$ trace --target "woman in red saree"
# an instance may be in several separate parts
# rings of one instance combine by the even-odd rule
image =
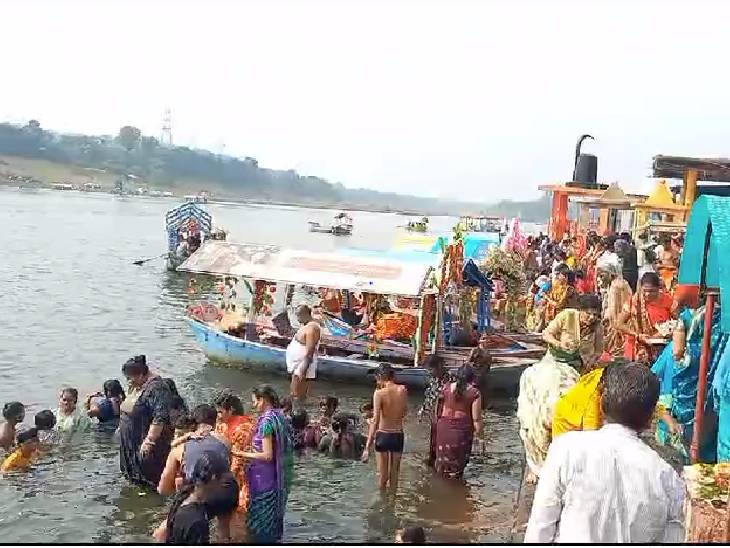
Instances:
[[[230,444],[232,454],[248,451],[250,447],[256,424],[256,420],[249,416],[245,415],[241,400],[235,395],[228,393],[224,393],[216,398],[215,405],[218,412],[218,419],[216,425],[216,432],[227,439]],[[240,488],[239,497],[239,511],[247,511],[249,498],[249,490],[244,460],[232,455],[231,463],[231,469]]]
[[[544,303],[544,312],[543,325],[547,325],[556,317],[558,313],[570,306],[576,295],[575,287],[569,281],[570,270],[566,265],[562,264],[555,269],[553,277],[552,285],[550,289],[543,298]]]
[[[642,276],[639,289],[626,306],[618,319],[619,330],[625,335],[624,352],[624,357],[632,361],[652,365],[662,350],[661,346],[650,344],[650,339],[661,337],[657,329],[657,325],[673,319],[675,315],[675,307],[673,298],[661,289],[661,282],[656,273],[648,272]]]

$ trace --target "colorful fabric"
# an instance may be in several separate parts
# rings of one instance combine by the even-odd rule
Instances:
[[[705,308],[701,307],[695,311],[686,308],[678,317],[686,334],[684,358],[679,362],[675,361],[673,355],[674,344],[672,340],[653,365],[651,370],[660,378],[660,403],[682,427],[682,437],[672,435],[663,421],[657,423],[656,439],[662,444],[675,446],[680,452],[687,456],[693,433],[698,385],[699,365],[704,334],[704,323]],[[711,352],[708,374],[708,392],[706,396],[703,420],[703,431],[700,443],[700,461],[709,463],[717,461],[717,418],[712,390],[713,381],[728,341],[728,335],[720,331],[720,310],[716,309],[713,318],[710,346]]]
[[[544,305],[544,324],[547,325],[555,318],[557,314],[566,308],[576,293],[575,288],[569,284],[565,283],[560,283],[554,282],[546,295],[547,300]]]
[[[256,425],[254,419],[245,415],[233,415],[227,422],[219,422],[216,426],[216,432],[226,437],[230,443],[232,455],[236,452],[243,452],[247,451],[251,443]],[[232,456],[231,466],[231,470],[240,488],[239,495],[239,510],[246,510],[248,506],[250,496],[246,470],[246,461],[240,457]]]
[[[256,543],[272,543],[280,541],[283,535],[285,508],[292,479],[293,459],[292,439],[286,418],[279,410],[269,409],[259,417],[252,444],[256,451],[262,452],[264,438],[273,437],[274,457],[271,461],[253,460],[248,468],[248,483],[250,487],[250,501],[247,516],[247,523],[251,540]]]
[[[462,397],[457,399],[452,389],[452,384],[447,384],[443,390],[444,403],[441,414],[436,424],[435,463],[435,469],[437,473],[446,478],[453,479],[461,478],[470,459],[473,439],[473,423],[471,409],[474,401],[478,399],[480,392],[475,386],[468,386]]]
[[[57,419],[55,429],[64,435],[70,436],[78,432],[88,432],[92,424],[91,420],[86,413],[78,407],[69,415],[64,415],[58,408],[53,412]]]
[[[517,414],[520,424],[520,436],[524,444],[527,463],[533,473],[539,475],[540,469],[545,460],[551,439],[552,422],[556,405],[561,397],[567,393],[577,382],[580,376],[577,370],[565,363],[558,362],[551,353],[547,352],[542,360],[527,368],[521,375]]]
[[[574,430],[596,430],[602,427],[603,422],[600,405],[601,398],[600,383],[605,368],[600,368],[583,375],[578,381],[557,403],[552,424],[552,435],[553,439],[566,432]]]
[[[33,455],[25,456],[20,448],[18,448],[9,455],[5,459],[0,467],[0,471],[4,472],[25,470],[31,467],[33,460]]]
[[[448,382],[448,376],[441,378],[436,378],[431,376],[426,387],[424,395],[424,401],[419,412],[420,420],[430,422],[434,420],[438,402],[444,388]]]
[[[578,310],[569,308],[560,312],[545,329],[544,331],[572,350],[568,351],[558,348],[550,347],[550,353],[559,361],[572,364],[579,368],[583,366],[592,367],[603,352],[603,330],[601,322],[597,322],[592,329],[584,329],[580,323],[580,314]]]
[[[630,322],[635,332],[651,337],[657,335],[656,325],[672,319],[673,300],[667,293],[662,293],[652,302],[646,302],[640,289],[632,298],[628,308],[630,316]],[[650,365],[657,359],[661,349],[655,345],[647,345],[640,342],[632,335],[625,335],[624,356],[629,360]]]
[[[604,341],[604,351],[613,357],[619,357],[623,355],[625,345],[624,334],[618,330],[618,319],[625,307],[630,304],[632,296],[632,290],[628,283],[620,275],[611,281],[607,291],[603,309],[603,318],[605,338]]]
[[[404,313],[382,314],[376,322],[375,327],[376,336],[377,340],[403,340],[410,341],[415,334],[417,329],[417,319],[415,315]]]

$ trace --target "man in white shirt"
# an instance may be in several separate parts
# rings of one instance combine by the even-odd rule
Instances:
[[[660,384],[648,367],[632,364],[614,364],[607,367],[602,379],[602,408],[605,424],[600,430],[568,432],[555,439],[550,448],[540,476],[524,541],[528,543],[639,543],[643,544],[680,543],[684,540],[684,507],[685,487],[676,472],[650,448],[639,439],[638,433],[649,425],[658,399]]]

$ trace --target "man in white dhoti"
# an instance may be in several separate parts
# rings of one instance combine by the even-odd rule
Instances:
[[[300,327],[287,348],[286,355],[287,371],[292,375],[290,392],[293,400],[303,403],[306,398],[308,390],[308,380],[316,379],[317,356],[321,333],[320,325],[312,317],[312,312],[309,306],[301,305],[296,309],[296,314]]]

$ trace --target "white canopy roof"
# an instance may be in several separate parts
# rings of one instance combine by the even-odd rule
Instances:
[[[389,295],[418,296],[426,285],[429,274],[438,263],[439,255],[424,253],[395,257],[393,253],[350,250],[345,253],[322,253],[251,244],[238,244],[221,241],[208,240],[180,266],[177,270],[197,273],[230,276],[308,286],[350,290]]]

